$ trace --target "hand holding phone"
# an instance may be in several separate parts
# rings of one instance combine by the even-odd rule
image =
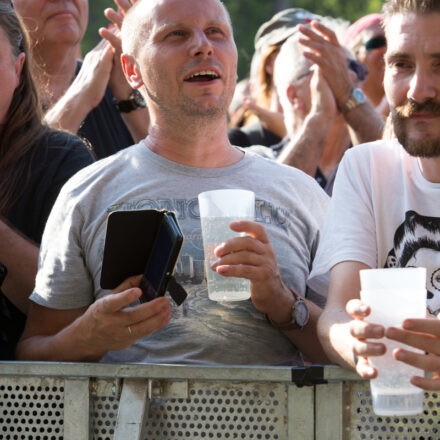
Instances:
[[[130,276],[143,274],[142,280],[139,286],[143,292],[140,301],[146,302],[163,295],[168,290],[178,306],[184,301],[187,295],[184,289],[177,283],[172,275],[176,263],[183,243],[183,236],[174,213],[168,211],[148,210],[138,210],[136,211],[116,211],[111,213],[108,218],[101,275],[101,288],[106,289],[113,289]]]

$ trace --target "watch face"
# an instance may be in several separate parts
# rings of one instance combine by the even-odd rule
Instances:
[[[353,95],[359,103],[364,103],[366,100],[366,98],[364,94],[361,89],[357,88],[356,87],[353,91]]]
[[[304,327],[307,323],[309,318],[309,313],[308,308],[304,300],[298,300],[295,304],[295,318],[296,322],[300,327]]]

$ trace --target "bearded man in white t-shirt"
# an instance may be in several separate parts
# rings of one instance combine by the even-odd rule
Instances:
[[[378,339],[384,336],[420,349],[427,354],[417,354],[408,349],[400,349],[394,352],[395,359],[434,373],[432,378],[414,377],[410,380],[416,386],[429,390],[440,390],[440,321],[437,317],[440,306],[440,33],[431,30],[440,28],[440,0],[419,1],[389,0],[384,5],[384,24],[388,45],[385,57],[386,68],[384,83],[386,95],[391,107],[393,129],[397,139],[366,144],[347,152],[340,166],[334,189],[330,212],[308,285],[319,291],[320,287],[317,276],[330,270],[330,286],[327,304],[318,324],[319,336],[331,361],[355,369],[363,378],[374,378],[378,374],[368,361],[369,357],[384,354],[385,346]],[[368,324],[362,320],[371,312],[359,299],[360,286],[359,270],[367,268],[403,267],[418,266],[427,268],[428,308],[433,317],[422,319],[407,319],[403,324],[403,329],[390,328],[386,330],[380,325]]]

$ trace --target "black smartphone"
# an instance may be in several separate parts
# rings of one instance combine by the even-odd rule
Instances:
[[[152,250],[144,271],[140,286],[142,293],[140,300],[142,303],[150,301],[160,296],[165,295],[168,283],[172,274],[183,244],[183,235],[178,225],[173,213],[164,213]]]

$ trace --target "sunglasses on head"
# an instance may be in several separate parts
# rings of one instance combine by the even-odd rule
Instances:
[[[355,73],[357,81],[360,82],[364,81],[366,79],[368,74],[368,70],[365,65],[361,62],[357,60],[352,59],[348,59],[348,66],[351,71]]]
[[[376,49],[385,47],[387,44],[385,36],[381,35],[379,35],[370,39],[365,43],[365,47],[368,51]]]
[[[365,80],[368,74],[368,71],[366,67],[362,62],[355,60],[351,59],[347,59],[348,66],[351,71],[355,73],[358,82],[361,82]],[[295,82],[296,81],[300,80],[314,72],[311,68],[306,71],[295,78]]]

